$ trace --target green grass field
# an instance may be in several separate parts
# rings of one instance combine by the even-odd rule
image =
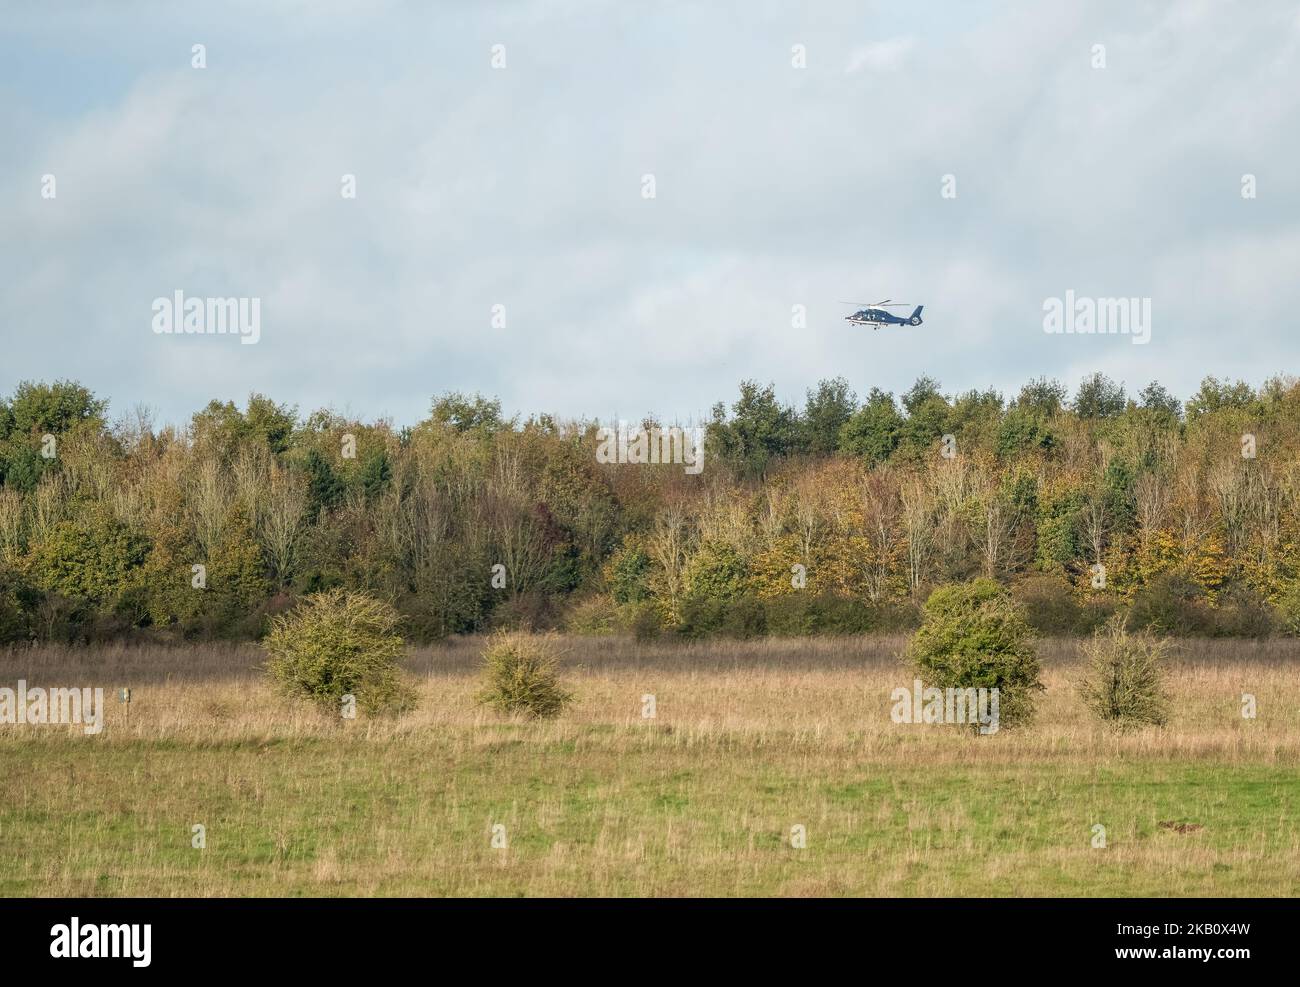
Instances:
[[[893,724],[888,689],[911,680],[894,658],[899,642],[890,639],[647,646],[572,639],[565,680],[580,698],[568,714],[554,723],[508,722],[475,706],[474,641],[411,653],[409,672],[421,695],[421,709],[398,720],[338,721],[279,697],[259,677],[255,648],[17,652],[4,657],[0,684],[104,684],[110,700],[108,726],[95,738],[68,727],[1,727],[0,892],[6,895],[885,895],[1291,896],[1300,894],[1300,705],[1290,644],[1188,644],[1170,672],[1174,718],[1167,727],[1117,735],[1090,721],[1072,694],[1078,670],[1073,644],[1049,641],[1043,648],[1047,687],[1033,725],[981,739],[954,727]],[[134,688],[129,717],[111,696],[124,683]],[[1257,696],[1258,718],[1241,718],[1240,693]],[[656,695],[657,718],[640,717],[644,694]],[[206,849],[191,847],[193,824],[206,827]],[[1091,846],[1096,823],[1106,827],[1106,848]],[[790,845],[794,826],[806,830],[806,848]]]

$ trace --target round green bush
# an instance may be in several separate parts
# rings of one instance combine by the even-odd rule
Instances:
[[[1033,714],[1034,693],[1043,689],[1038,658],[1031,641],[1031,632],[1022,611],[1005,588],[992,579],[981,578],[965,583],[937,587],[923,607],[923,621],[904,654],[927,687],[999,689],[999,726],[1012,726],[1029,721]]]
[[[478,698],[481,703],[508,714],[520,714],[540,719],[556,717],[574,697],[560,686],[558,675],[558,655],[553,638],[525,633],[500,631],[491,636],[483,653],[484,687]]]
[[[293,611],[272,618],[270,631],[263,643],[268,654],[267,671],[289,693],[305,696],[327,709],[339,711],[345,695],[354,695],[358,709],[369,714],[405,712],[415,706],[415,692],[403,682],[398,662],[404,651],[403,639],[395,632],[401,617],[393,607],[362,593],[334,589],[306,597]]]

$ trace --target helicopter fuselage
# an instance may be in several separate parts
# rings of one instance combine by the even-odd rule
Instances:
[[[922,324],[921,314],[922,306],[918,306],[909,317],[897,316],[882,309],[872,308],[865,308],[845,318],[853,325],[869,325],[876,329],[882,325],[906,325],[917,326]]]

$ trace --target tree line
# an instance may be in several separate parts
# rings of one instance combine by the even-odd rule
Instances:
[[[679,466],[600,463],[596,456],[598,421],[504,415],[499,400],[454,393],[435,398],[427,418],[411,426],[352,420],[327,409],[305,414],[255,393],[243,405],[213,400],[183,427],[156,427],[145,409],[110,419],[107,402],[74,381],[24,382],[0,403],[0,641],[253,638],[300,596],[334,588],[364,591],[397,607],[407,635],[420,640],[500,626],[562,626],[582,633],[781,634],[848,632],[911,626],[933,587],[983,577],[1009,585],[1041,633],[1082,633],[1122,611],[1134,625],[1179,633],[1259,635],[1300,630],[1300,383],[1280,376],[1259,387],[1209,378],[1184,402],[1154,382],[1134,396],[1102,374],[1093,374],[1072,395],[1056,380],[1032,379],[1011,399],[991,390],[949,395],[926,377],[898,397],[874,387],[861,400],[844,378],[821,381],[798,407],[778,400],[773,387],[745,380],[733,402],[716,404],[707,423],[705,469],[692,476]]]

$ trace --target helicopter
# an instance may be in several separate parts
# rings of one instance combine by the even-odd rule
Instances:
[[[873,330],[883,325],[903,325],[918,326],[922,324],[921,315],[924,305],[917,305],[909,317],[901,317],[885,310],[892,307],[906,308],[908,303],[893,303],[890,299],[868,304],[844,319],[855,325],[871,325]]]

